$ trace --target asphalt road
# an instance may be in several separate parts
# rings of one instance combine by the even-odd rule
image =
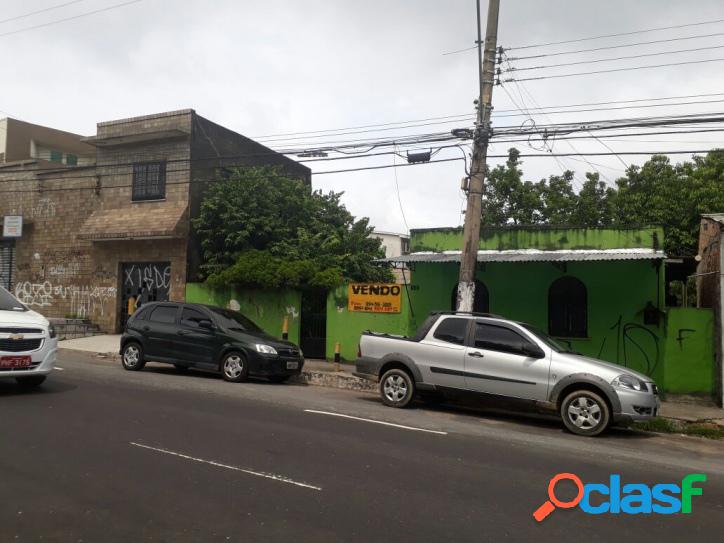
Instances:
[[[620,429],[602,438],[581,438],[566,434],[555,420],[450,407],[397,410],[383,407],[374,395],[314,387],[257,382],[229,384],[217,377],[198,373],[178,374],[173,368],[150,364],[142,373],[125,372],[118,363],[63,351],[56,371],[38,392],[21,393],[12,382],[0,382],[0,541],[174,541],[414,542],[433,541],[642,541],[721,540],[724,524],[724,443],[676,436],[655,436]],[[563,471],[578,474],[584,482],[606,482],[611,473],[620,473],[624,482],[676,483],[689,472],[707,473],[703,495],[694,497],[692,514],[662,515],[587,515],[579,509],[558,510],[539,525],[531,513],[545,501],[548,480]],[[571,490],[562,486],[559,498],[565,499]],[[335,412],[367,420],[332,416]]]

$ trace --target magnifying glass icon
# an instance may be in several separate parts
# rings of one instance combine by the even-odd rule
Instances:
[[[533,514],[536,521],[540,522],[545,519],[548,515],[554,511],[556,507],[564,509],[572,508],[578,505],[582,499],[584,494],[584,487],[582,481],[577,475],[569,473],[559,473],[550,480],[548,487],[548,501],[544,502]],[[556,484],[562,480],[569,480],[574,482],[578,489],[578,493],[574,499],[570,501],[562,501],[557,498],[554,492]]]

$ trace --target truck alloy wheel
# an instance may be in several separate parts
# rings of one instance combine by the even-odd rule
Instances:
[[[561,416],[567,429],[578,435],[589,436],[594,436],[599,434],[607,428],[610,418],[610,411],[607,404],[603,398],[594,392],[587,390],[580,390],[573,392],[566,397],[561,406]]]
[[[403,370],[397,368],[389,370],[385,373],[380,381],[380,393],[382,401],[388,406],[401,408],[408,406],[414,395],[414,383],[409,375]]]

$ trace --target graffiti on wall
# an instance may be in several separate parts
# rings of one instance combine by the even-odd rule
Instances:
[[[70,313],[83,319],[92,315],[99,316],[104,316],[109,301],[115,301],[117,288],[111,287],[102,287],[86,285],[60,285],[47,281],[36,283],[27,281],[16,284],[14,296],[27,306],[40,308],[52,306],[60,301],[70,301]]]
[[[161,290],[169,288],[171,275],[170,264],[161,265],[150,263],[148,264],[129,264],[124,269],[124,285],[129,286],[134,286],[143,285],[148,290],[152,290],[156,289]]]
[[[620,314],[618,318],[609,329],[614,332],[615,350],[616,354],[614,362],[650,376],[654,374],[660,361],[660,348],[658,335],[649,328],[640,324],[631,322],[623,322],[623,318]],[[600,359],[610,335],[605,335],[598,353]]]
[[[41,219],[54,218],[56,215],[56,210],[55,203],[49,198],[40,198],[36,204],[33,207],[32,205],[30,214],[33,219]]]

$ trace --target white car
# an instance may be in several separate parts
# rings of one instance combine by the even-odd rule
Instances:
[[[5,289],[0,286],[0,379],[15,378],[20,386],[31,388],[40,385],[52,371],[55,365],[58,345],[56,334],[52,324],[43,316],[24,305]]]

